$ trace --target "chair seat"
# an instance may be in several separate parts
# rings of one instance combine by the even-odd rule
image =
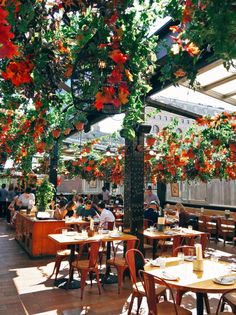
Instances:
[[[123,266],[123,267],[127,266],[128,268],[125,258],[119,257],[115,257],[117,258],[114,258],[107,260],[107,264],[119,266]]]
[[[224,301],[231,305],[235,305],[236,307],[236,292],[229,292],[231,293],[226,293],[224,297]]]
[[[135,292],[139,292],[141,294],[145,296],[146,294],[142,283],[141,282],[137,282],[136,285],[133,285],[133,289]],[[161,285],[156,285],[155,289],[156,293],[156,295],[161,295],[162,292],[163,294],[166,290],[166,287]]]
[[[66,249],[62,250],[58,250],[57,252],[57,256],[70,256],[71,252],[71,250],[69,249]],[[75,251],[75,255],[78,255],[78,253],[79,252]]]
[[[82,269],[81,270],[85,269],[89,269],[89,260],[78,260],[80,261],[76,261],[72,263],[72,266],[78,269]]]
[[[165,314],[172,315],[176,315],[175,308],[174,309],[174,304],[170,302],[166,301],[159,303],[157,303],[157,314],[160,315],[167,315]],[[177,305],[176,305],[178,313],[178,315],[191,315],[192,313],[192,312],[184,308]]]

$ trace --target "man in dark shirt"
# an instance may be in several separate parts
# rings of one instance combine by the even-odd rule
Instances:
[[[147,209],[145,209],[144,214],[144,219],[146,219],[152,221],[152,224],[157,224],[158,216],[159,216],[158,211],[158,206],[156,202],[157,201],[151,201]],[[149,225],[151,225],[150,223]]]
[[[86,200],[84,204],[84,207],[80,207],[80,209],[77,208],[78,212],[77,210],[77,215],[80,216],[85,217],[85,218],[98,216],[98,214],[94,208],[92,206],[92,201],[90,200]]]

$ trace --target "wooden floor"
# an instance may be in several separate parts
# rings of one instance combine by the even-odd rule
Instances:
[[[102,294],[98,295],[98,290],[95,283],[92,287],[88,284],[85,289],[84,298],[81,302],[79,289],[69,290],[60,289],[54,286],[54,279],[47,279],[53,268],[53,258],[39,259],[30,259],[24,251],[14,239],[14,231],[7,225],[5,221],[0,221],[0,248],[1,252],[0,259],[0,315],[23,315],[27,314],[31,315],[35,314],[52,315],[76,315],[91,314],[110,315],[127,314],[128,304],[131,292],[131,284],[127,276],[120,295],[117,292],[117,284],[107,285],[102,289]],[[183,302],[186,307],[195,313],[195,296],[190,293],[185,295]],[[147,315],[147,310],[146,300],[144,300],[141,307],[140,315]],[[218,301],[219,296],[211,296],[210,301],[211,307],[214,308]],[[60,277],[68,274],[68,265],[65,261]],[[136,315],[135,305],[132,313]]]

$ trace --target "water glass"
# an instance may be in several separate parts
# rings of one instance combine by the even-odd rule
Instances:
[[[67,234],[67,229],[62,229],[61,232],[62,230],[62,234],[65,234],[63,235]]]
[[[164,269],[166,265],[166,258],[159,258],[159,261],[160,269]]]
[[[214,262],[218,262],[219,258],[216,254],[212,254],[210,260]]]
[[[188,227],[188,230],[193,230],[193,228],[190,224]]]
[[[177,258],[178,256],[179,260],[179,264],[185,263],[184,262],[184,253],[182,252],[178,252]]]

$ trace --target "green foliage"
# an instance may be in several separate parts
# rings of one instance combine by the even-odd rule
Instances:
[[[54,197],[55,191],[54,185],[51,183],[46,179],[44,179],[41,185],[37,187],[36,195],[37,205],[37,206],[40,211],[45,211]]]

